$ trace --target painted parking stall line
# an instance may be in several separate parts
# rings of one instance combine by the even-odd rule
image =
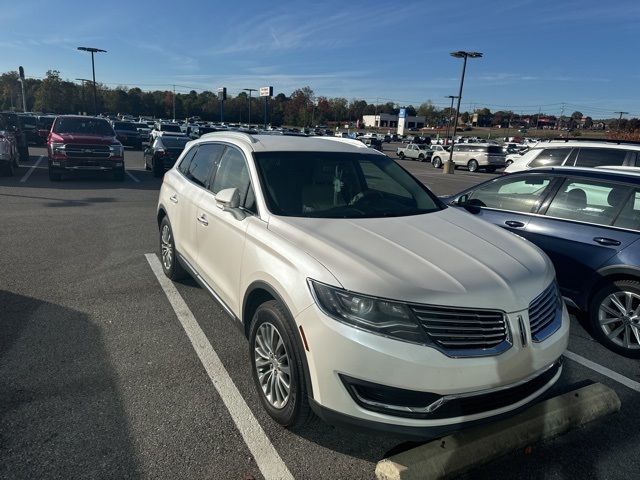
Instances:
[[[125,170],[126,174],[134,181],[137,183],[140,183],[140,180],[136,177],[128,170]]]
[[[31,175],[36,168],[38,168],[39,165],[45,157],[43,156],[45,155],[41,155],[33,166],[30,167],[30,168],[25,174],[20,181],[20,183],[25,183]]]
[[[567,350],[564,354],[565,357],[609,378],[635,391],[640,392],[640,382],[635,381],[599,364]]]
[[[224,403],[263,475],[267,480],[274,479],[292,480],[294,478],[244,400],[188,306],[173,284],[164,274],[160,262],[155,253],[149,253],[144,255],[194,348],[211,381]]]

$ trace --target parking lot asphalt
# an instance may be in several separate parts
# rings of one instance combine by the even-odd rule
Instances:
[[[44,149],[32,148],[30,162],[19,169],[15,177],[0,177],[0,414],[0,478],[196,478],[235,479],[263,478],[262,472],[190,342],[144,254],[158,251],[155,211],[160,181],[144,170],[141,152],[126,151],[127,176],[123,183],[93,175],[53,183],[48,180]],[[614,388],[622,402],[621,412],[527,451],[517,451],[467,474],[464,478],[547,479],[600,478],[636,478],[640,469],[640,456],[636,455],[640,437],[640,392],[613,379],[606,368],[634,382],[640,382],[638,362],[611,353],[593,340],[574,315],[569,350],[578,356],[567,359],[556,392],[594,380]],[[316,421],[295,433],[279,427],[263,412],[250,375],[248,347],[242,332],[208,294],[192,280],[174,284],[240,394],[293,478],[372,478],[376,463],[388,453],[411,446],[404,439],[344,430]],[[454,193],[493,176],[459,170],[448,176],[428,165],[412,161],[399,162],[438,194]],[[606,369],[600,373],[574,360],[585,358]],[[394,145],[384,145],[389,154]]]

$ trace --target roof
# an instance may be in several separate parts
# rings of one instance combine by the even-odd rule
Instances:
[[[238,144],[242,144],[256,152],[273,151],[306,151],[345,152],[362,153],[366,152],[380,154],[380,153],[367,147],[365,144],[358,140],[336,137],[309,137],[282,135],[263,135],[259,134],[253,135],[244,132],[228,131],[206,133],[195,142],[199,143],[212,140],[227,141]]]
[[[559,166],[557,167],[540,167],[514,173],[513,175],[528,173],[550,173],[573,174],[580,174],[581,176],[613,180],[631,180],[640,182],[640,168],[636,170],[632,170],[628,167],[621,169],[606,167],[589,168],[585,167],[571,167]]]
[[[640,150],[640,143],[631,141],[615,140],[608,140],[604,139],[600,140],[586,139],[582,140],[574,139],[562,140],[554,139],[549,141],[540,141],[530,146],[531,149],[536,149],[548,147],[565,147],[569,148],[574,147],[595,148],[621,149],[628,150]]]

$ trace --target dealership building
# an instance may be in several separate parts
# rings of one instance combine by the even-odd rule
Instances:
[[[365,127],[382,127],[395,128],[398,126],[399,116],[385,113],[381,113],[376,115],[363,115],[363,122]],[[423,128],[425,125],[425,116],[405,116],[405,123],[404,127],[409,129],[416,128]]]

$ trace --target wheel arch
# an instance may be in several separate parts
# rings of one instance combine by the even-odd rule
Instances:
[[[610,283],[621,280],[631,280],[640,281],[640,267],[625,265],[613,265],[599,269],[591,279],[587,287],[583,290],[585,293],[580,300],[579,308],[587,311],[594,297],[601,288]]]
[[[158,207],[157,214],[157,224],[159,228],[160,226],[162,221],[167,215],[167,213],[165,208],[161,203]]]

